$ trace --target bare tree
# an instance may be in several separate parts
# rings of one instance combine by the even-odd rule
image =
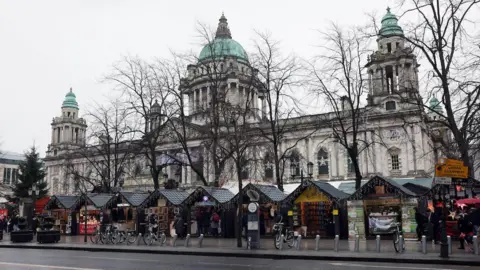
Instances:
[[[90,133],[87,139],[87,144],[78,149],[72,150],[66,155],[66,160],[65,165],[66,175],[70,175],[74,181],[81,181],[89,186],[93,187],[95,191],[104,192],[111,192],[113,188],[119,187],[122,184],[125,173],[125,166],[128,161],[138,154],[139,150],[138,144],[135,141],[135,123],[131,122],[130,117],[131,111],[125,108],[121,102],[115,100],[106,105],[97,105],[93,110],[87,113],[86,117],[90,119]],[[74,183],[74,185],[79,185],[79,183]]]
[[[332,136],[335,141],[344,147],[348,155],[349,166],[355,174],[356,184],[356,189],[360,188],[362,176],[359,165],[359,154],[368,147],[368,143],[362,140],[360,133],[365,121],[366,108],[362,106],[362,101],[367,93],[367,79],[364,73],[364,68],[362,62],[366,57],[365,42],[358,36],[356,31],[351,29],[343,29],[337,25],[332,25],[332,29],[322,34],[324,45],[320,46],[326,52],[316,59],[321,60],[323,65],[319,67],[316,62],[311,63],[312,84],[313,92],[320,96],[332,110],[333,118],[331,122]]]
[[[141,138],[137,142],[140,149],[149,167],[155,189],[159,189],[159,177],[165,164],[158,164],[157,160],[159,156],[156,149],[158,145],[166,140],[165,129],[168,124],[167,119],[177,111],[171,98],[171,93],[168,88],[168,82],[164,77],[164,71],[157,65],[148,63],[138,58],[127,57],[121,62],[115,65],[112,74],[106,77],[107,82],[113,82],[121,93],[124,100],[128,105],[128,109],[132,111],[131,117],[138,123],[135,134]]]
[[[469,167],[469,174],[473,176],[472,146],[478,144],[478,120],[480,116],[480,82],[478,78],[478,52],[479,46],[468,33],[470,26],[474,30],[474,25],[468,25],[474,17],[473,10],[479,6],[480,0],[462,0],[454,1],[440,0],[432,1],[410,0],[400,0],[400,4],[406,9],[406,14],[413,13],[421,18],[420,23],[414,25],[407,30],[406,38],[413,47],[419,51],[428,64],[427,86],[431,95],[439,94],[441,102],[445,109],[445,113],[435,108],[431,108],[419,102],[419,106],[438,116],[433,119],[428,119],[429,121],[443,126],[451,131],[458,157]],[[477,58],[474,56],[477,51]]]
[[[270,32],[262,32],[256,31],[256,37],[252,64],[258,71],[258,81],[262,102],[262,125],[258,128],[263,137],[268,143],[270,149],[273,156],[273,164],[275,171],[276,183],[279,189],[283,191],[283,181],[285,165],[291,151],[302,140],[312,135],[315,131],[308,132],[294,140],[294,142],[282,150],[281,144],[286,134],[290,133],[297,130],[297,124],[293,118],[297,116],[302,112],[299,109],[299,101],[295,96],[295,91],[297,96],[300,86],[304,86],[305,80],[303,76],[305,71],[304,67],[296,56],[292,54],[284,56],[280,49],[280,43],[272,38]]]

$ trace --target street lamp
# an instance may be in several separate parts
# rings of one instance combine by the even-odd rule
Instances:
[[[307,172],[310,178],[312,178],[313,172],[313,168],[314,164],[312,162],[308,162],[307,167]]]
[[[36,183],[33,183],[31,187],[28,191],[29,196],[31,196],[32,202],[32,210],[29,216],[29,222],[28,220],[29,226],[29,227],[33,229],[32,224],[33,226],[33,218],[35,215],[35,210],[36,198],[37,188]]]
[[[296,176],[297,176],[296,171],[297,167],[300,164],[292,162],[290,166],[290,168],[292,179]],[[309,177],[308,179],[312,179],[313,172],[313,168],[314,164],[312,162],[308,162],[307,165],[307,173]],[[300,168],[300,175],[301,183],[303,186],[304,182],[304,179],[303,168]]]

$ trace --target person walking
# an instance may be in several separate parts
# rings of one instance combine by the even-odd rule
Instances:
[[[422,237],[425,233],[425,226],[427,222],[427,218],[421,213],[419,211],[417,207],[414,208],[415,212],[415,220],[417,224],[416,232],[418,241],[421,241]]]
[[[220,216],[218,215],[216,211],[213,211],[213,213],[211,217],[210,227],[211,227],[212,234],[214,237],[218,237],[218,232],[220,220]]]

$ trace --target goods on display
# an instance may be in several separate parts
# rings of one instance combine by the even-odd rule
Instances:
[[[349,201],[347,202],[348,212],[348,233],[350,239],[351,237],[352,239],[356,236],[354,235],[358,235],[362,238],[366,237],[365,236],[365,227],[364,212],[363,201]]]

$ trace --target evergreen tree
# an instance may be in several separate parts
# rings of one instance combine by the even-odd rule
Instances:
[[[15,197],[20,198],[29,198],[28,190],[33,187],[34,182],[36,185],[36,191],[37,199],[44,198],[47,194],[47,184],[44,180],[46,173],[44,170],[42,162],[39,157],[39,154],[36,150],[35,146],[32,146],[29,153],[28,151],[25,155],[25,161],[22,162],[19,167],[20,173],[18,179],[18,181],[13,189]]]

